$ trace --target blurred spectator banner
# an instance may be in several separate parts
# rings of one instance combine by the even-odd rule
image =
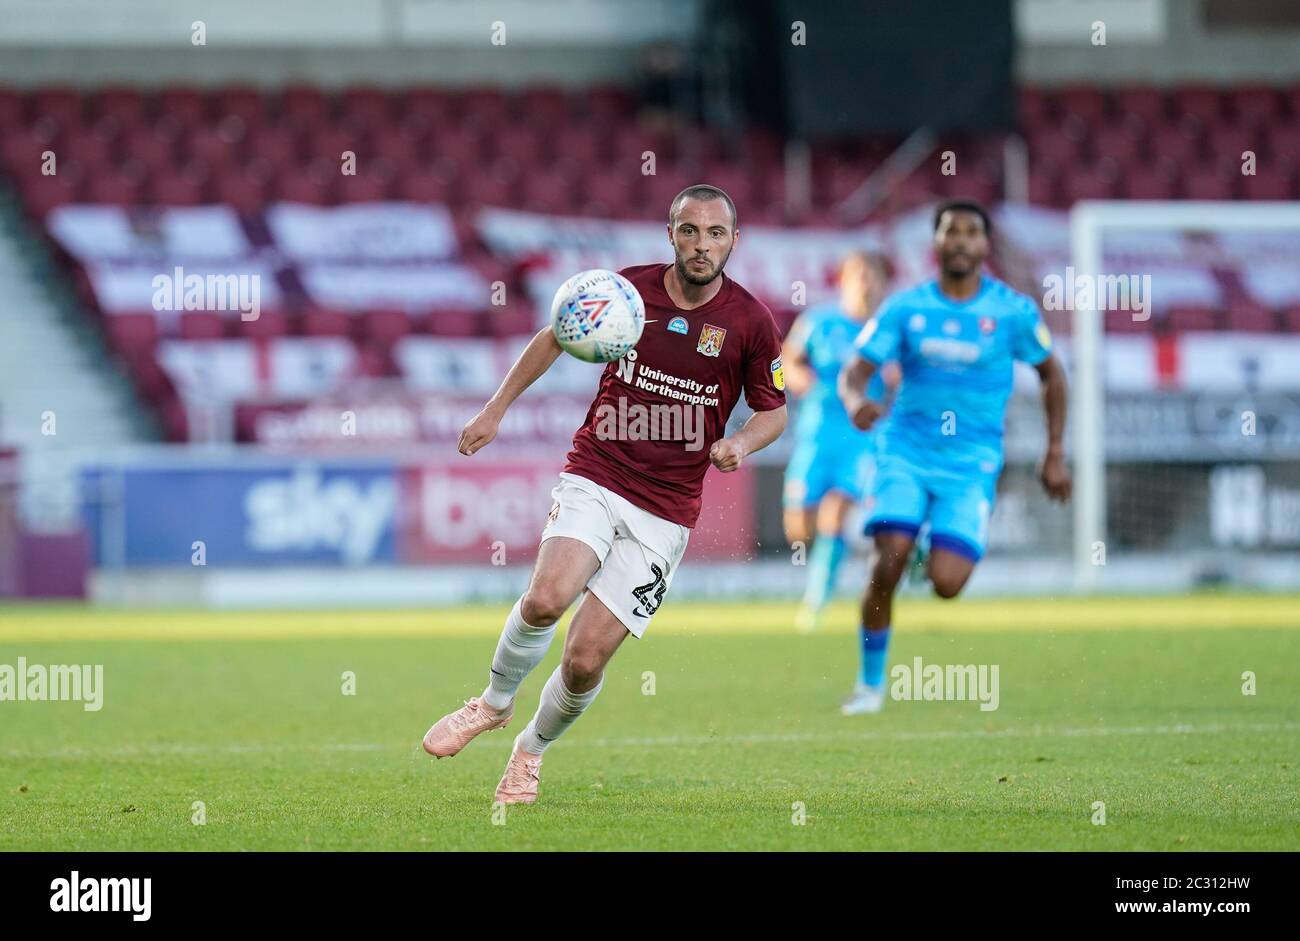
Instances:
[[[476,395],[419,394],[397,389],[272,404],[246,403],[235,411],[239,439],[279,448],[362,448],[424,444],[454,447],[465,424],[483,408],[483,397]],[[501,422],[493,448],[523,448],[549,451],[566,450],[590,407],[590,396],[528,394],[515,402]]]
[[[286,203],[274,204],[266,214],[266,223],[274,243],[286,257],[299,261],[395,261],[451,258],[457,254],[458,245],[450,213],[445,207],[395,202],[391,203],[365,203],[333,207],[323,207]]]
[[[246,219],[224,206],[158,208],[69,205],[52,210],[48,223],[51,236],[84,268],[98,304],[105,313],[197,310],[246,311],[248,293],[255,288],[260,309],[283,309],[286,299],[306,300],[345,312],[381,308],[420,312],[441,309],[480,310],[490,306],[489,284],[476,270],[458,261],[459,243],[447,208],[399,201],[328,207],[277,202],[262,215]],[[212,297],[212,286],[240,291],[242,305]]]

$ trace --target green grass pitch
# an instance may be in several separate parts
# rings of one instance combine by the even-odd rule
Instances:
[[[629,640],[614,659],[596,705],[545,756],[540,803],[493,816],[492,794],[511,746],[559,657],[560,643],[524,685],[511,728],[482,736],[456,758],[434,761],[418,745],[430,722],[482,688],[505,606],[419,611],[244,612],[106,611],[64,606],[0,607],[0,664],[104,664],[104,706],[98,713],[71,702],[0,702],[0,850],[504,850],[508,849],[869,850],[1300,850],[1300,597],[1212,595],[1190,597],[1039,601],[900,599],[891,662],[999,665],[1000,706],[986,713],[976,703],[891,701],[881,715],[845,719],[836,711],[855,669],[854,613],[848,602],[831,608],[823,634],[793,634],[793,605],[666,603],[644,641]],[[344,671],[355,673],[356,695],[343,695]],[[1246,671],[1254,673],[1255,695],[1242,694]]]

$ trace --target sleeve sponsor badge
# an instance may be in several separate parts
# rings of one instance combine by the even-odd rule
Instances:
[[[1040,319],[1035,328],[1035,336],[1042,347],[1047,350],[1052,349],[1052,337],[1045,323]]]
[[[770,363],[770,368],[774,387],[779,391],[785,391],[785,385],[782,361],[779,356]]]

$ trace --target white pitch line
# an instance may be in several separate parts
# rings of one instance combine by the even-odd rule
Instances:
[[[761,733],[745,735],[708,735],[629,738],[571,739],[569,745],[600,748],[649,747],[875,741],[918,741],[956,739],[1020,739],[1127,736],[1194,735],[1200,734],[1300,732],[1300,723],[1258,723],[1237,725],[1217,724],[1198,725],[1184,724],[1123,727],[1011,728],[999,730],[865,731],[834,733]],[[409,751],[418,748],[413,744],[350,743],[308,743],[286,744],[264,743],[213,745],[158,743],[149,745],[112,746],[101,748],[70,747],[43,751],[11,749],[2,752],[7,759],[39,759],[167,756],[172,755],[208,755],[269,754],[289,752],[348,752]]]

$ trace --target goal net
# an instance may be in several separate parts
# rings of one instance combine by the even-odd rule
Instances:
[[[1078,590],[1132,591],[1181,589],[1208,584],[1293,588],[1300,573],[1300,266],[1300,203],[1103,201],[1078,203],[1069,213],[1069,242],[1066,268],[1040,269],[1040,290],[1049,321],[1067,349],[1072,382],[1071,443],[1076,485],[1073,512],[1073,581]]]

